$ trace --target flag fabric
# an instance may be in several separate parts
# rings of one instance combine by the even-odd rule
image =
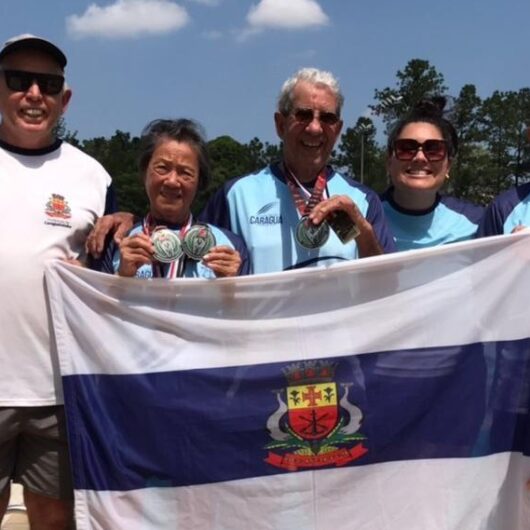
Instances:
[[[530,526],[530,323],[530,234],[520,234],[359,260],[332,267],[220,280],[181,279],[177,281],[124,279],[59,263],[49,264],[46,279],[63,385],[74,479],[77,528],[81,530],[119,529],[216,530],[528,530]]]

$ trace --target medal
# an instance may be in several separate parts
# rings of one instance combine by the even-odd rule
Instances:
[[[306,190],[293,173],[286,167],[288,174],[286,180],[292,194],[297,209],[301,216],[295,230],[295,238],[298,244],[307,249],[314,249],[319,248],[325,244],[329,237],[330,229],[328,224],[325,220],[317,226],[309,220],[308,215],[317,204],[322,200],[326,186],[326,173],[324,169],[318,176],[312,191]],[[308,197],[307,203],[302,196],[302,192]]]
[[[153,231],[151,238],[154,248],[154,258],[161,263],[170,263],[177,260],[182,256],[183,252],[181,241],[179,235],[167,228],[160,228]]]
[[[329,224],[325,221],[324,221],[318,225],[316,225],[310,221],[307,215],[304,215],[297,224],[295,232],[296,241],[303,247],[310,250],[322,247],[327,242],[330,233]]]
[[[187,256],[193,260],[200,261],[216,244],[215,238],[210,228],[204,224],[194,224],[186,233],[182,242],[182,249]]]

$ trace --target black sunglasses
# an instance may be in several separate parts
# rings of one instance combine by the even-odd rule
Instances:
[[[432,162],[444,160],[448,153],[447,144],[445,140],[435,139],[430,139],[421,143],[413,139],[398,139],[394,141],[393,149],[396,159],[403,161],[409,161],[415,158],[415,157],[420,149],[428,161]]]
[[[330,125],[334,125],[339,122],[340,119],[338,115],[332,112],[320,111],[315,111],[309,108],[297,108],[292,111],[292,114],[297,122],[307,125],[313,121],[315,117],[319,120],[321,124]]]
[[[35,73],[26,71],[5,69],[3,70],[7,87],[12,91],[17,92],[27,92],[30,87],[36,82],[41,93],[47,95],[57,95],[62,91],[65,80],[63,76],[54,74]]]

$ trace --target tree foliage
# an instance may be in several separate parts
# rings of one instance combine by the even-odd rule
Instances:
[[[523,88],[518,91],[496,91],[482,100],[473,84],[465,84],[454,98],[449,98],[453,103],[448,116],[455,126],[459,139],[459,152],[451,167],[448,191],[456,196],[484,204],[501,191],[512,185],[530,180],[530,88]],[[113,178],[117,191],[120,208],[139,214],[146,212],[147,202],[143,185],[139,178],[136,164],[140,139],[118,129],[110,139],[100,137],[79,141],[76,132],[69,132],[62,118],[56,129],[57,135],[79,147],[101,162]],[[333,157],[332,162],[347,173],[378,191],[382,191],[387,186],[385,145],[378,145],[376,125],[371,117],[361,116],[350,126],[346,126]],[[373,103],[370,107],[373,115],[381,118],[387,131],[394,121],[408,111],[413,105],[426,96],[442,94],[448,96],[443,74],[426,60],[412,59],[396,75],[395,86],[375,90]],[[254,137],[245,145],[228,136],[221,136],[209,142],[208,146],[212,163],[212,177],[207,189],[199,194],[194,205],[194,211],[199,212],[211,193],[229,179],[255,171],[281,158],[281,145],[270,144]]]
[[[430,95],[441,95],[447,91],[443,75],[437,71],[435,67],[430,65],[429,61],[420,59],[411,59],[403,70],[398,70],[396,74],[397,82],[395,87],[386,87],[380,90],[376,88],[374,98],[376,103],[369,106],[374,114],[381,117],[386,126],[387,133],[393,123],[423,98]]]

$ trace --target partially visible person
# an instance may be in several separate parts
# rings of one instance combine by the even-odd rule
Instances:
[[[530,182],[516,187],[514,187],[500,194],[494,200],[487,208],[479,227],[478,233],[478,237],[484,237],[496,235],[515,233],[526,228],[530,227]]]
[[[5,219],[1,229],[0,289],[3,299],[0,309],[2,339],[0,346],[0,522],[5,512],[9,497],[11,480],[24,485],[24,497],[31,529],[58,530],[73,528],[73,492],[67,444],[61,381],[49,331],[50,325],[45,297],[44,266],[51,260],[83,260],[85,238],[98,217],[111,207],[110,177],[100,164],[79,150],[55,137],[54,129],[69,103],[72,93],[65,83],[64,70],[68,60],[59,48],[47,40],[26,34],[9,39],[0,51],[0,207]]]
[[[240,238],[229,232],[209,224],[195,224],[191,212],[191,206],[198,191],[206,187],[209,179],[209,161],[206,144],[199,125],[188,119],[168,120],[160,119],[152,122],[143,130],[140,145],[139,170],[149,201],[149,211],[141,221],[135,224],[118,245],[115,241],[111,242],[101,269],[105,272],[116,273],[121,276],[146,278],[161,277],[172,279],[180,277],[198,277],[203,278],[226,277],[250,273],[250,265],[246,248]]]
[[[442,194],[441,190],[448,179],[453,160],[458,150],[458,137],[454,127],[444,116],[445,98],[439,97],[420,101],[405,117],[398,121],[389,135],[387,150],[387,169],[390,179],[391,185],[381,196],[386,217],[399,251],[426,248],[470,239],[475,237],[484,209],[469,202]]]
[[[374,192],[339,173],[328,165],[332,150],[340,134],[342,126],[341,114],[343,99],[338,82],[330,73],[312,68],[303,68],[284,83],[279,96],[277,110],[274,116],[277,134],[282,141],[282,160],[256,173],[229,181],[212,197],[200,217],[231,230],[243,238],[249,250],[255,273],[282,271],[311,266],[321,266],[395,250],[392,238],[387,229],[380,201]],[[357,234],[348,230],[356,226]]]

